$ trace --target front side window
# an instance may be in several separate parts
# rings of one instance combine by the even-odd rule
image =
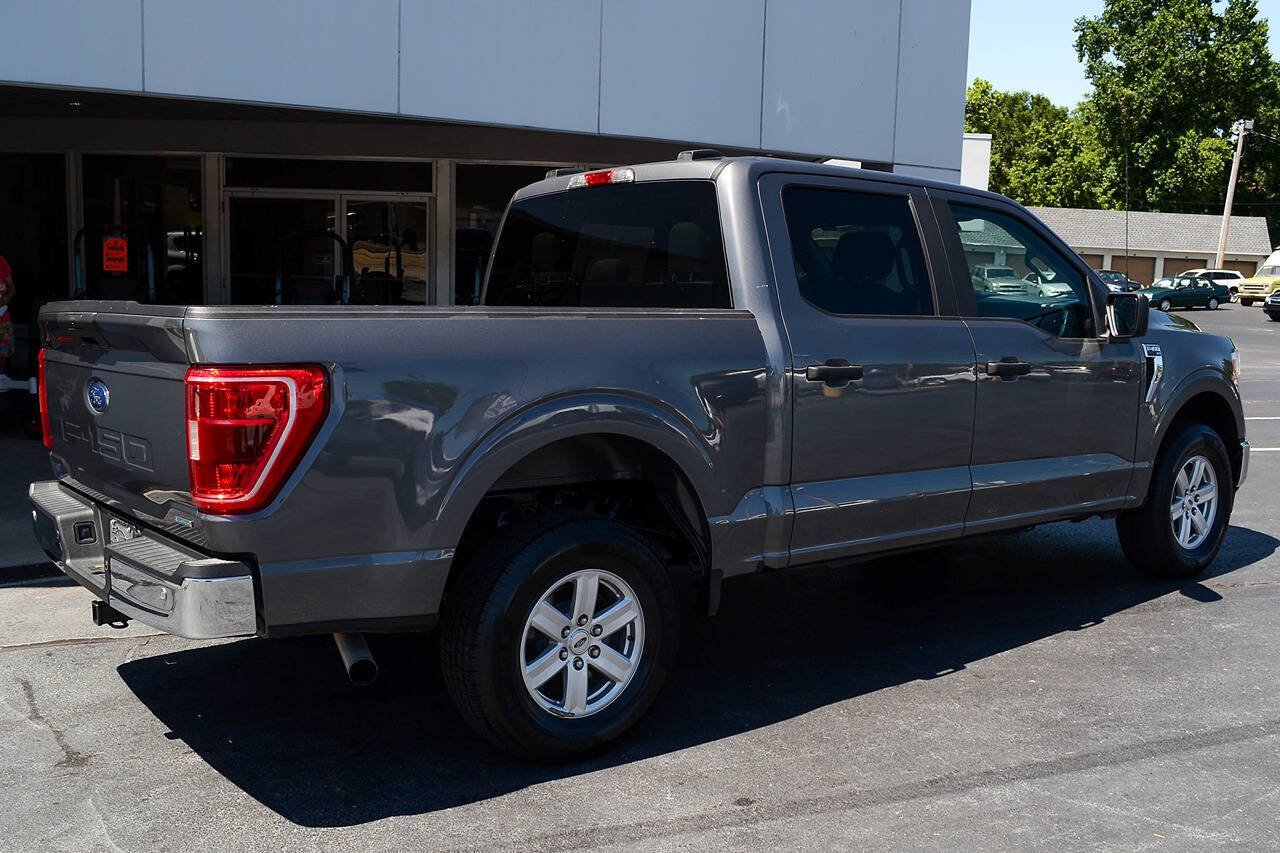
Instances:
[[[512,204],[498,239],[483,302],[492,306],[552,306],[658,308],[731,308],[731,302],[714,185],[709,181],[667,181],[585,187],[524,199]]]
[[[906,197],[809,187],[789,187],[783,191],[783,204],[799,290],[804,299],[821,310],[839,315],[934,315],[934,302],[919,234]]]
[[[1069,338],[1094,337],[1096,327],[1087,285],[1082,273],[1027,224],[1005,213],[953,203],[950,207],[957,225],[977,304],[977,316],[1021,320],[1056,336]],[[993,278],[976,272],[994,267],[1014,270],[1014,278]]]

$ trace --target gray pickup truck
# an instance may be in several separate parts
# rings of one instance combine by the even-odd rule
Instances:
[[[374,674],[363,633],[438,628],[444,677],[459,711],[482,735],[511,752],[550,757],[594,747],[620,735],[647,711],[676,662],[683,615],[716,610],[724,578],[827,561],[847,561],[1053,521],[1114,515],[1124,552],[1141,568],[1163,576],[1195,575],[1215,559],[1249,461],[1233,343],[1149,309],[1139,294],[1112,293],[1067,246],[1025,209],[1001,196],[919,179],[797,162],[690,152],[673,161],[549,177],[518,192],[507,209],[476,307],[234,306],[168,307],[106,302],[53,303],[42,312],[41,404],[55,478],[29,488],[36,532],[52,560],[91,591],[98,624],[135,620],[190,638],[333,633],[355,679]],[[969,270],[987,263],[1063,286],[1050,296],[975,290]]]

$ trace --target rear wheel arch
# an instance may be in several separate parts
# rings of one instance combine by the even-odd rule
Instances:
[[[708,515],[697,487],[685,468],[666,450],[636,437],[618,432],[587,432],[548,440],[509,463],[501,473],[492,477],[471,506],[456,540],[454,567],[446,585],[444,607],[450,591],[470,559],[498,531],[537,514],[558,517],[568,514],[614,518],[653,541],[674,572],[685,571],[687,580],[707,580],[711,565],[711,539]]]

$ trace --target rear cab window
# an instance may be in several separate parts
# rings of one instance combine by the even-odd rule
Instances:
[[[616,184],[573,189],[518,200],[511,205],[498,238],[483,299],[485,306],[729,309],[732,305],[714,183],[705,179]]]
[[[919,233],[906,197],[821,187],[791,186],[783,190],[783,205],[800,295],[810,304],[827,313],[848,316],[933,316],[935,307]]]

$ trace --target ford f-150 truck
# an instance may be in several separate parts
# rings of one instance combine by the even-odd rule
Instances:
[[[1127,557],[1156,575],[1193,576],[1215,559],[1249,461],[1233,343],[1150,310],[1139,294],[1111,292],[1077,255],[1023,207],[994,194],[902,176],[766,158],[729,159],[693,151],[673,161],[575,174],[554,173],[514,195],[499,230],[478,306],[450,307],[311,305],[170,307],[106,301],[54,303],[42,311],[41,404],[55,478],[30,486],[35,528],[51,559],[92,592],[98,624],[132,619],[191,638],[334,633],[355,678],[373,674],[362,633],[438,628],[444,676],[455,705],[474,728],[504,749],[537,757],[572,753],[615,739],[649,708],[677,660],[683,610],[715,611],[725,578],[828,561],[847,561],[1060,520],[1113,515]],[[977,291],[969,271],[992,263],[1065,286],[1052,295]]]

